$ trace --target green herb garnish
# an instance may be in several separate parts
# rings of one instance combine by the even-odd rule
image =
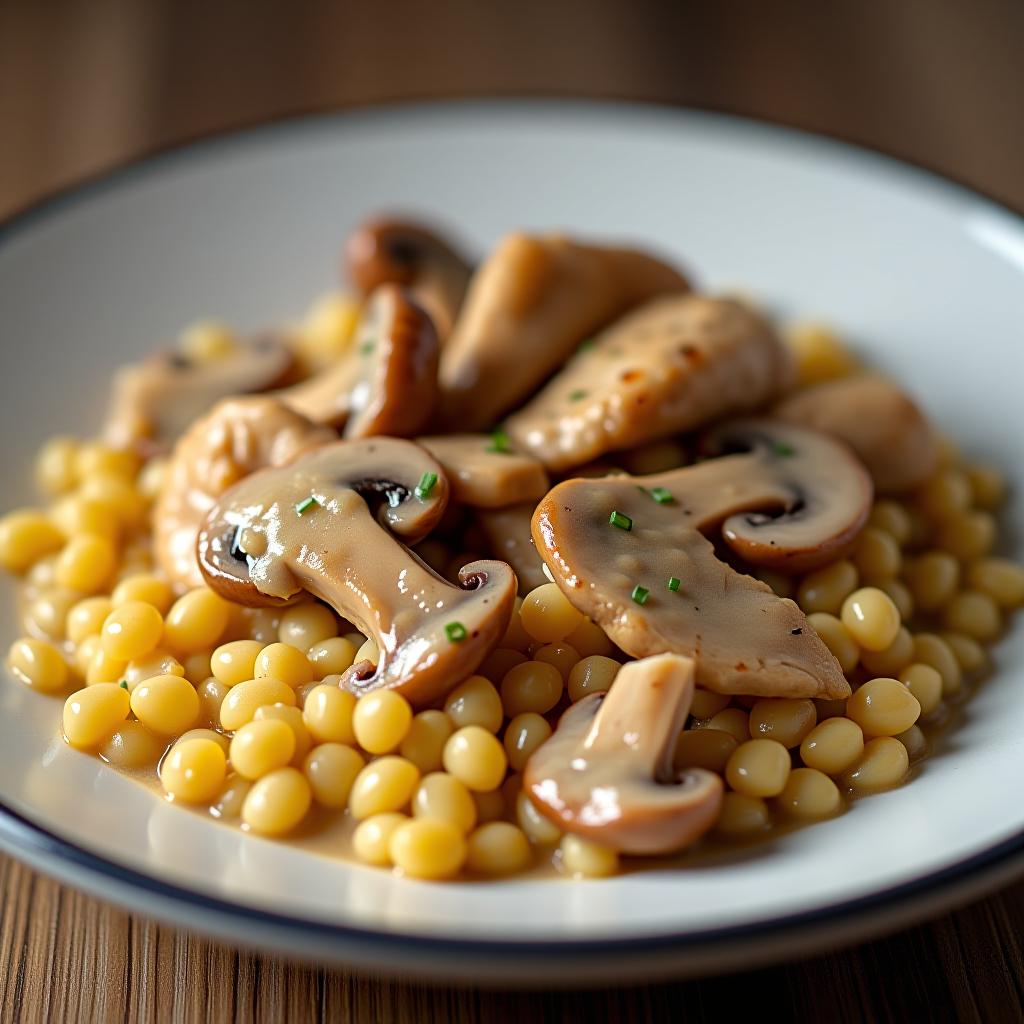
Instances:
[[[790,457],[795,455],[795,450],[792,446],[785,442],[775,442],[773,445],[773,453],[782,457]]]
[[[507,433],[501,428],[492,431],[490,443],[487,447],[486,451],[503,454],[508,454],[510,451],[510,440]]]
[[[421,477],[414,491],[416,497],[421,500],[428,498],[438,481],[438,477],[436,473],[430,472],[426,472]]]
[[[126,680],[121,680],[119,684],[120,688],[121,688],[127,691],[129,688]]]
[[[468,635],[466,628],[462,623],[456,621],[446,624],[444,628],[447,639],[451,642],[460,642],[466,639]]]
[[[312,494],[295,505],[295,511],[300,516],[315,506],[319,506],[318,500]]]
[[[580,343],[577,349],[577,354],[582,354],[593,349],[596,343],[595,338],[589,338]]]
[[[574,402],[578,401],[586,397],[587,393],[584,389],[578,389],[571,392],[569,396],[569,401]]]
[[[631,593],[631,597],[634,602],[642,606],[646,604],[649,594],[649,590],[639,585],[636,585]]]
[[[375,348],[375,342],[371,340],[365,342],[360,345],[360,353],[365,356],[371,354]]]
[[[633,523],[631,518],[617,511],[612,511],[608,521],[610,525],[626,531],[631,531]]]
[[[662,487],[655,487],[650,490],[650,495],[655,502],[662,505],[674,503],[675,499],[671,492]]]
[[[681,584],[681,580],[675,576],[670,576],[667,582],[667,589],[672,592],[676,592],[679,591]]]

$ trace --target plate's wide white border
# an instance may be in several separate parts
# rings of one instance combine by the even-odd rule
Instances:
[[[296,154],[315,152],[362,187],[377,172],[360,206],[433,194],[427,205],[443,212],[463,204],[479,214],[460,226],[483,242],[508,225],[508,211],[464,190],[491,187],[518,201],[541,224],[555,222],[660,240],[666,248],[688,248],[714,284],[746,283],[787,307],[813,309],[873,340],[883,363],[902,364],[882,343],[906,345],[919,392],[943,396],[944,410],[970,444],[993,441],[991,413],[960,388],[951,389],[948,365],[919,358],[970,326],[985,335],[978,346],[1017,360],[1006,332],[1020,310],[1005,290],[1018,285],[1024,236],[1012,215],[956,187],[891,161],[798,134],[706,115],[603,104],[438,104],[309,119],[202,144],[144,163],[22,216],[7,226],[0,262],[15,277],[10,323],[43,344],[68,335],[68,307],[39,312],[41,270],[70,290],[83,275],[104,295],[122,278],[144,295],[96,312],[84,291],[67,300],[87,322],[82,336],[111,339],[105,366],[131,351],[144,331],[170,332],[190,310],[221,298],[233,319],[271,318],[299,306],[322,273],[323,246],[335,247],[342,230],[299,201],[265,202],[294,180]],[[287,948],[353,958],[348,940],[378,926],[385,945],[412,934],[478,944],[515,941],[522,957],[588,945],[594,954],[620,944],[672,954],[702,937],[710,947],[820,924],[826,910],[836,924],[886,891],[892,906],[922,905],[922,863],[890,864],[902,843],[862,851],[863,877],[826,900],[829,879],[808,877],[753,909],[713,886],[730,865],[694,878],[660,875],[542,891],[523,886],[451,889],[452,913],[439,918],[425,888],[350,869],[342,918],[329,899],[261,900],[251,887],[233,890],[227,878],[196,879],[196,866],[166,859],[179,833],[194,829],[163,804],[150,815],[151,835],[112,840],[113,819],[85,827],[47,792],[59,777],[73,800],[83,768],[68,751],[49,749],[39,781],[12,780],[0,756],[0,800],[81,847],[173,885],[149,887],[111,867],[119,881],[112,893],[98,862],[12,816],[0,832],[0,843],[28,852],[67,879],[175,918],[256,942],[261,919],[275,946],[295,924],[290,912],[316,920],[305,943],[289,937]],[[921,856],[941,850],[924,871],[961,888],[981,870],[1007,869],[1023,819],[1000,819],[999,793],[982,793],[964,812],[960,836],[935,827],[950,806],[942,787],[951,769],[941,758],[913,788],[865,803],[861,837],[922,831]],[[225,252],[174,204],[189,192],[234,231],[245,229],[245,212],[274,227],[292,277],[287,288],[274,279],[281,268],[255,263],[225,281]],[[196,264],[184,286],[162,287],[114,256],[113,279],[94,267],[82,269],[76,245],[111,246],[144,254],[168,238]],[[958,739],[961,755],[993,755],[980,778],[1013,768],[1021,752],[1010,720],[1002,732],[990,690],[979,697],[983,729],[969,720]],[[0,411],[0,428],[21,425],[26,451],[55,424],[25,431],[24,396],[33,396],[33,360],[4,349],[5,368],[27,377],[24,394]],[[9,739],[37,746],[44,720],[33,696],[8,689],[0,703],[9,720],[32,721],[37,733]],[[763,860],[810,855],[831,829],[849,829],[850,819],[774,844]],[[124,781],[94,767],[95,811],[127,799]],[[89,353],[56,348],[68,379],[100,380]],[[253,839],[244,848],[265,874],[287,869],[287,853]],[[266,175],[264,201],[244,209],[253,166]],[[713,892],[701,915],[673,914],[672,899],[698,902],[708,886]],[[975,288],[974,305],[941,290],[962,275]],[[386,161],[411,152],[425,155],[419,177]],[[53,413],[56,426],[81,426],[82,402]],[[494,171],[498,157],[520,161],[515,182]],[[493,914],[525,907],[541,920],[499,919]],[[232,923],[230,908],[211,899],[224,896],[249,905]],[[1022,664],[1020,639],[1007,643],[1004,661]],[[440,136],[461,159],[449,167],[437,147]],[[985,387],[995,396],[1006,381],[991,371]],[[666,203],[666,173],[682,198]],[[529,179],[540,161],[545,192]],[[561,902],[561,913],[545,921],[545,906]],[[374,954],[359,961],[369,966],[391,962]],[[307,235],[288,234],[291,221],[299,221]],[[872,251],[881,238],[898,251]],[[450,945],[446,971],[459,968]],[[1006,444],[996,453],[1015,465]],[[836,270],[859,277],[856,288]],[[110,224],[111,202],[122,218]]]

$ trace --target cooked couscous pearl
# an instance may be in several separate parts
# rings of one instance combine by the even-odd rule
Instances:
[[[729,758],[738,746],[738,740],[728,733],[714,728],[684,730],[678,737],[675,749],[673,764],[676,769],[681,770],[693,767],[703,768],[723,775]]]
[[[877,583],[878,588],[888,595],[899,610],[902,622],[910,619],[914,612],[914,601],[910,590],[901,579],[888,579]]]
[[[236,640],[222,645],[214,650],[210,658],[210,671],[215,678],[226,686],[230,687],[254,678],[256,660],[264,646],[257,641],[251,640]]]
[[[517,650],[498,648],[491,652],[478,669],[478,673],[489,679],[501,681],[507,673],[512,668],[529,660],[525,654]]]
[[[415,764],[421,773],[425,774],[441,769],[444,747],[455,728],[451,720],[444,712],[432,709],[418,713],[413,717],[408,731],[399,748],[400,754]]]
[[[407,700],[395,691],[383,690],[368,694],[357,701],[352,716],[352,726],[356,740],[363,749],[374,754],[382,754],[396,750],[407,735],[412,719],[412,710]]]
[[[68,610],[65,626],[65,634],[68,640],[75,644],[79,644],[88,636],[94,635],[98,636],[107,617],[113,609],[111,599],[105,596],[96,596],[79,601]]]
[[[73,494],[65,497],[51,507],[50,516],[53,524],[68,541],[76,536],[93,535],[104,537],[112,542],[116,542],[121,533],[121,525],[116,515],[108,504],[95,498],[88,498],[81,494]]]
[[[823,325],[811,323],[791,325],[786,334],[786,340],[795,358],[799,386],[803,387],[847,376],[857,370],[857,361],[851,352],[844,346],[831,329]]]
[[[914,635],[914,661],[926,663],[938,670],[943,680],[943,695],[947,698],[959,692],[962,684],[962,671],[949,645],[939,635],[928,633],[919,633]]]
[[[697,719],[708,719],[727,707],[730,702],[730,696],[698,688],[694,692],[690,708],[690,715]]]
[[[563,680],[567,680],[572,669],[580,659],[579,652],[564,642],[549,644],[538,647],[533,653],[533,660],[553,665],[562,675]]]
[[[295,735],[285,722],[273,719],[249,722],[237,731],[230,744],[229,756],[233,769],[242,776],[254,780],[288,764],[295,753]]]
[[[117,548],[111,540],[95,534],[86,534],[73,537],[65,546],[58,557],[55,566],[55,581],[61,586],[84,593],[92,593],[101,589],[113,574],[117,564]]]
[[[211,677],[196,689],[200,699],[200,713],[202,721],[210,725],[221,726],[221,709],[224,698],[229,692],[229,688],[217,680]]]
[[[466,860],[467,846],[462,830],[450,821],[428,818],[420,818],[402,822],[392,831],[388,840],[388,857],[395,867],[411,877],[434,880],[448,878],[457,874]]]
[[[841,774],[854,764],[861,756],[865,746],[863,731],[857,723],[843,717],[835,717],[819,723],[802,742],[799,753],[805,765],[833,776]]]
[[[433,772],[422,778],[412,797],[412,812],[414,817],[429,818],[448,821],[467,834],[476,825],[477,809],[470,792],[464,784],[456,778],[444,772]]]
[[[240,818],[245,799],[253,785],[251,781],[234,774],[228,774],[222,788],[210,805],[210,812],[214,817],[224,820],[236,820]]]
[[[278,633],[281,642],[303,651],[320,642],[337,636],[337,620],[333,612],[322,604],[308,603],[286,609],[281,616]]]
[[[312,737],[319,742],[334,742],[349,745],[356,743],[356,737],[353,727],[353,717],[357,702],[354,695],[335,686],[327,684],[316,685],[307,695],[302,710],[303,720]]]
[[[295,743],[295,750],[290,762],[293,766],[300,767],[313,744],[313,741],[303,721],[302,712],[298,707],[282,704],[262,705],[256,710],[253,721],[257,722],[269,720],[281,721],[291,730]]]
[[[916,725],[896,737],[907,750],[909,761],[913,763],[925,756],[928,750],[928,741],[920,727]]]
[[[893,787],[903,780],[909,768],[909,757],[906,747],[898,740],[892,737],[882,736],[868,741],[860,758],[844,776],[844,782],[852,789],[859,792],[869,792]]]
[[[994,543],[997,531],[995,519],[990,513],[979,510],[969,510],[957,513],[942,523],[936,531],[935,540],[937,546],[949,552],[955,557],[963,561],[980,558],[990,552]]]
[[[895,676],[913,659],[913,639],[910,633],[905,627],[901,626],[893,642],[882,651],[861,651],[860,662],[864,669],[873,676]]]
[[[826,774],[812,768],[804,767],[795,769],[791,772],[785,786],[776,799],[776,805],[790,816],[804,820],[813,820],[825,818],[834,814],[840,809],[842,800],[838,787]]]
[[[313,667],[316,675],[323,677],[329,675],[339,675],[346,671],[354,662],[357,651],[356,646],[347,638],[334,636],[323,640],[310,646],[306,653],[308,660]]]
[[[932,520],[941,521],[959,512],[967,510],[972,499],[972,490],[968,477],[959,469],[949,468],[941,470],[932,476],[917,492],[917,504],[919,509]]]
[[[136,769],[156,764],[165,751],[166,741],[150,732],[139,721],[125,721],[115,730],[99,749],[100,756],[113,765],[126,769]]]
[[[127,668],[127,663],[118,659],[111,658],[101,647],[97,646],[85,674],[86,683],[90,685],[106,682],[118,682],[123,679]]]
[[[470,792],[477,811],[477,823],[483,823],[503,819],[506,815],[506,802],[503,787],[489,792]]]
[[[304,652],[286,643],[278,642],[265,646],[257,657],[255,665],[255,679],[266,678],[279,680],[294,688],[312,681],[315,677],[315,672]]]
[[[468,850],[466,864],[469,870],[477,874],[493,877],[509,875],[525,870],[533,859],[529,841],[523,831],[511,823],[499,821],[492,821],[482,825],[470,834],[467,842]]]
[[[130,697],[131,710],[146,727],[162,735],[177,735],[191,727],[199,716],[200,701],[195,689],[189,681],[177,675],[169,674],[145,679],[132,690]]]
[[[420,780],[419,771],[413,763],[399,756],[389,755],[372,761],[363,768],[354,781],[349,798],[349,811],[355,819],[367,818],[373,815],[402,809],[408,804]]]
[[[133,575],[123,578],[112,591],[111,600],[114,606],[119,606],[128,602],[141,601],[151,605],[163,616],[168,612],[173,602],[173,593],[168,583],[159,577],[146,573]]]
[[[839,560],[804,577],[797,590],[797,602],[804,613],[821,612],[838,614],[845,599],[856,589],[859,579],[856,567],[849,560]]]
[[[501,700],[506,714],[511,717],[530,711],[542,714],[552,709],[561,697],[564,686],[561,674],[553,665],[535,661],[528,661],[511,669],[501,682]]]
[[[157,649],[140,658],[129,662],[123,673],[123,678],[128,684],[130,690],[134,689],[137,684],[143,680],[160,675],[171,675],[186,676],[186,668],[166,651]]]
[[[934,712],[942,702],[943,690],[942,677],[936,669],[929,665],[921,663],[912,663],[900,672],[899,679],[919,703],[921,716],[926,716]]]
[[[455,731],[445,744],[442,759],[445,770],[460,780],[470,789],[476,791],[490,791],[501,785],[507,768],[507,759],[504,749],[495,736],[478,726],[468,726]]]
[[[76,456],[76,469],[79,480],[84,481],[98,475],[108,475],[127,480],[133,479],[140,467],[140,458],[131,450],[114,448],[99,441],[89,441],[79,445]]]
[[[69,437],[56,437],[47,442],[41,450],[36,461],[36,481],[42,490],[52,496],[57,496],[73,489],[78,483],[77,460],[79,445],[77,439]]]
[[[562,835],[562,830],[539,811],[525,792],[519,791],[515,798],[515,808],[517,823],[533,844],[542,845],[551,845],[559,841]]]
[[[80,749],[89,749],[99,747],[127,717],[130,708],[129,693],[114,682],[94,684],[69,696],[65,703],[63,715],[63,730],[69,744]]]
[[[1004,609],[1014,609],[1024,604],[1024,567],[1007,559],[991,557],[979,559],[969,566],[967,572],[967,584],[975,591],[985,593]]]
[[[759,699],[750,710],[749,725],[751,736],[776,740],[786,748],[797,747],[817,723],[817,713],[813,701],[808,699],[780,699]]]
[[[256,679],[243,682],[226,691],[219,708],[220,725],[225,730],[234,731],[253,719],[256,711],[261,705],[280,703],[292,706],[296,703],[295,692],[292,687],[276,679]]]
[[[945,607],[942,620],[949,629],[963,633],[980,641],[989,641],[997,637],[1002,628],[1002,616],[998,605],[994,599],[986,593],[973,590],[964,590],[954,596]]]
[[[41,512],[26,510],[10,513],[0,519],[0,565],[9,572],[16,573],[24,572],[45,556],[59,550],[65,541],[60,529]]]
[[[840,620],[834,615],[824,612],[813,612],[807,616],[808,622],[828,648],[839,663],[844,673],[850,673],[856,666],[861,653],[855,640]]]
[[[892,535],[877,527],[869,526],[862,531],[852,560],[862,581],[873,583],[890,579],[896,576],[900,571],[902,559],[900,545]]]
[[[956,559],[948,552],[930,551],[917,557],[905,568],[905,577],[912,594],[916,608],[924,612],[931,612],[941,607],[956,593],[960,577],[960,566]]]
[[[29,604],[24,620],[26,631],[40,634],[47,639],[58,641],[64,639],[66,619],[71,609],[79,602],[80,596],[77,592],[56,589],[42,592]]]
[[[726,792],[723,796],[721,808],[715,827],[716,831],[731,838],[741,838],[750,836],[767,830],[771,824],[771,816],[767,805],[761,797],[751,796],[738,792]]]
[[[897,502],[883,499],[875,503],[869,516],[869,525],[885,531],[900,545],[906,544],[910,537],[911,531],[911,525],[910,518],[905,508]]]
[[[901,624],[899,612],[891,598],[876,587],[866,587],[855,591],[843,601],[840,618],[843,624],[861,648],[875,652],[884,650],[895,640]]]
[[[8,670],[24,685],[44,693],[58,693],[68,686],[70,675],[68,668],[59,650],[52,644],[46,641],[32,638],[22,638],[14,642],[9,650],[6,663]]]
[[[285,834],[295,828],[307,814],[312,801],[312,793],[309,783],[303,774],[293,767],[282,767],[265,775],[253,784],[244,801],[242,809],[242,821],[254,831],[269,835]]]
[[[847,701],[847,716],[860,726],[866,736],[895,736],[914,725],[921,714],[921,706],[910,690],[897,679],[882,677],[865,682]]]
[[[740,745],[729,758],[726,767],[726,779],[733,790],[749,796],[766,797],[775,796],[783,790],[790,772],[791,764],[788,750],[782,744],[770,739],[753,739]]]
[[[229,604],[207,588],[199,588],[185,594],[172,605],[167,614],[164,626],[164,639],[168,647],[175,651],[187,654],[215,646],[228,625],[229,617]]]
[[[747,712],[740,708],[727,708],[713,716],[706,722],[706,728],[723,731],[731,735],[739,743],[744,743],[751,738],[749,726],[749,717]]]
[[[113,609],[104,622],[101,633],[102,646],[107,654],[120,660],[129,661],[142,657],[154,649],[161,639],[164,623],[160,613],[153,605],[140,601],[126,601]]]
[[[974,673],[980,671],[988,665],[988,657],[983,646],[976,639],[954,631],[944,631],[941,635],[941,639],[948,645],[963,672],[968,673]]]
[[[160,768],[160,780],[165,791],[176,799],[191,803],[203,803],[213,799],[222,788],[226,775],[226,759],[223,749],[216,743],[207,739],[197,738],[175,744],[164,759]]]
[[[207,739],[219,745],[227,756],[230,748],[230,737],[208,728],[199,727],[188,730],[182,734],[174,743],[181,743],[195,738]]]
[[[583,614],[576,609],[554,583],[547,583],[533,590],[524,598],[520,611],[520,619],[523,629],[532,639],[546,644],[565,639],[583,622]]]
[[[608,877],[617,873],[619,865],[619,857],[616,851],[593,841],[571,834],[567,834],[562,837],[559,850],[563,867],[567,873],[577,878],[589,878]]]
[[[551,725],[542,716],[533,712],[526,712],[514,717],[509,723],[504,732],[503,743],[510,767],[515,771],[522,771],[525,767],[526,763],[539,746],[552,735]]]
[[[345,807],[349,800],[353,784],[365,765],[362,755],[352,747],[341,743],[327,742],[314,747],[306,756],[303,763],[303,770],[310,784],[314,799],[322,806],[338,809]]]
[[[581,659],[570,671],[567,686],[570,699],[575,702],[590,694],[609,690],[621,666],[620,662],[604,655],[589,655]]]
[[[504,716],[501,697],[492,683],[481,675],[470,676],[447,696],[444,707],[445,712],[456,727],[477,725],[495,734],[500,729]]]
[[[365,863],[380,866],[386,866],[391,864],[388,847],[391,836],[398,827],[410,820],[406,815],[394,812],[389,812],[375,815],[361,822],[352,833],[352,848],[356,857]]]
[[[968,479],[971,486],[973,503],[981,508],[990,509],[997,508],[1005,498],[1007,489],[1005,480],[1001,473],[993,467],[976,464],[968,467],[967,472]]]
[[[612,654],[614,646],[601,627],[588,618],[584,618],[580,625],[571,633],[564,638],[565,642],[578,652],[581,658],[597,655],[608,656]]]

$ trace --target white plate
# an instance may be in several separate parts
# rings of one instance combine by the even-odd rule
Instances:
[[[399,208],[437,217],[482,249],[511,227],[555,227],[649,245],[687,262],[710,287],[741,286],[783,310],[816,314],[841,326],[879,363],[910,383],[958,441],[1024,480],[1021,331],[1024,320],[1024,229],[1012,215],[965,191],[890,161],[799,134],[702,114],[591,104],[472,103],[434,105],[313,118],[194,146],[151,160],[29,212],[8,225],[0,256],[3,504],[25,503],[31,454],[46,436],[97,424],[110,371],[200,315],[218,315],[247,328],[288,319],[335,280],[339,246],[348,229],[368,211]],[[448,978],[575,982],[734,967],[878,931],[981,891],[1017,870],[1024,848],[1024,804],[1018,792],[1024,749],[1024,629],[1017,628],[998,648],[999,672],[970,705],[965,722],[909,786],[858,803],[847,815],[721,860],[591,882],[539,880],[437,885],[413,882],[242,834],[172,805],[54,739],[59,704],[13,685],[0,686],[0,845],[58,877],[134,909],[238,941],[352,965]],[[10,589],[5,587],[0,623],[11,634]]]

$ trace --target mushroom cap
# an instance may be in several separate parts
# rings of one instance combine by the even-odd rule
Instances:
[[[598,623],[623,650],[636,658],[671,651],[697,658],[697,683],[716,692],[768,696],[844,698],[850,687],[837,662],[794,602],[777,597],[765,583],[738,572],[719,559],[706,533],[720,526],[725,543],[746,557],[777,567],[804,568],[830,561],[852,541],[867,518],[872,487],[865,471],[841,444],[815,432],[764,420],[745,420],[720,428],[707,442],[719,451],[730,445],[739,452],[654,476],[569,480],[555,487],[539,504],[533,519],[533,537],[557,584],[576,607]],[[615,512],[621,527],[611,524]]]
[[[767,321],[747,307],[730,300],[691,295],[657,297],[611,325],[587,349],[574,356],[534,398],[506,421],[506,428],[517,444],[555,471],[584,464],[605,454],[700,427],[724,416],[756,410],[785,390],[793,373],[790,353]]]
[[[438,341],[432,320],[407,291],[394,285],[381,285],[370,295],[351,345],[335,363],[314,376],[279,393],[278,397],[296,411],[313,421],[337,427],[347,439],[383,435],[406,438],[420,431],[432,418],[438,396],[437,381]]]
[[[472,264],[430,227],[396,218],[373,218],[357,227],[346,243],[344,259],[349,277],[363,294],[368,294],[383,284],[397,284],[410,288],[432,318],[442,341],[447,338],[460,307],[472,272]]]
[[[584,698],[565,711],[553,735],[530,757],[523,775],[524,788],[537,808],[566,831],[581,834],[627,854],[653,855],[675,851],[695,841],[714,824],[721,804],[723,785],[718,774],[697,767],[677,774],[672,763],[676,740],[685,723],[694,691],[694,667],[692,659],[665,653],[623,666],[607,694],[597,693]]]
[[[531,456],[504,448],[497,450],[492,436],[479,434],[454,434],[417,438],[417,443],[431,453],[442,465],[450,481],[455,502],[477,508],[496,509],[541,498],[549,488],[549,480],[543,465]]]
[[[796,393],[775,406],[771,414],[787,422],[819,430],[848,444],[868,469],[878,490],[883,493],[901,493],[913,489],[925,481],[937,468],[939,460],[939,439],[933,427],[912,398],[885,377],[875,374],[860,374],[820,384]]]
[[[197,417],[211,409],[217,401],[230,396],[267,391],[285,383],[294,370],[294,354],[285,340],[274,334],[263,334],[216,359],[196,361],[179,352],[154,353],[139,363],[122,368],[115,376],[110,410],[104,430],[105,440],[118,447],[142,446],[148,453],[165,451],[187,430]]]
[[[484,430],[525,399],[591,335],[619,315],[657,294],[689,291],[688,281],[672,267],[637,251],[579,244],[559,235],[533,237],[523,234],[512,234],[502,239],[471,281],[461,313],[441,356],[440,377],[443,397],[440,410],[445,426],[460,430]]]
[[[517,576],[521,592],[525,594],[550,581],[544,572],[542,560],[533,540],[531,525],[536,505],[535,500],[498,509],[482,509],[477,511],[476,520],[482,528],[490,544],[490,553],[511,565]]]
[[[505,633],[514,607],[517,578],[506,563],[480,560],[463,567],[457,587],[436,574],[396,539],[396,534],[413,544],[438,524],[448,499],[448,483],[439,464],[417,445],[388,437],[328,444],[283,467],[250,475],[225,494],[209,515],[198,539],[199,563],[210,587],[235,602],[252,605],[285,604],[307,592],[323,601],[377,642],[378,666],[362,661],[345,674],[343,685],[358,694],[381,688],[398,688],[414,705],[431,704],[471,674]],[[424,477],[432,481],[429,487],[417,489]]]

